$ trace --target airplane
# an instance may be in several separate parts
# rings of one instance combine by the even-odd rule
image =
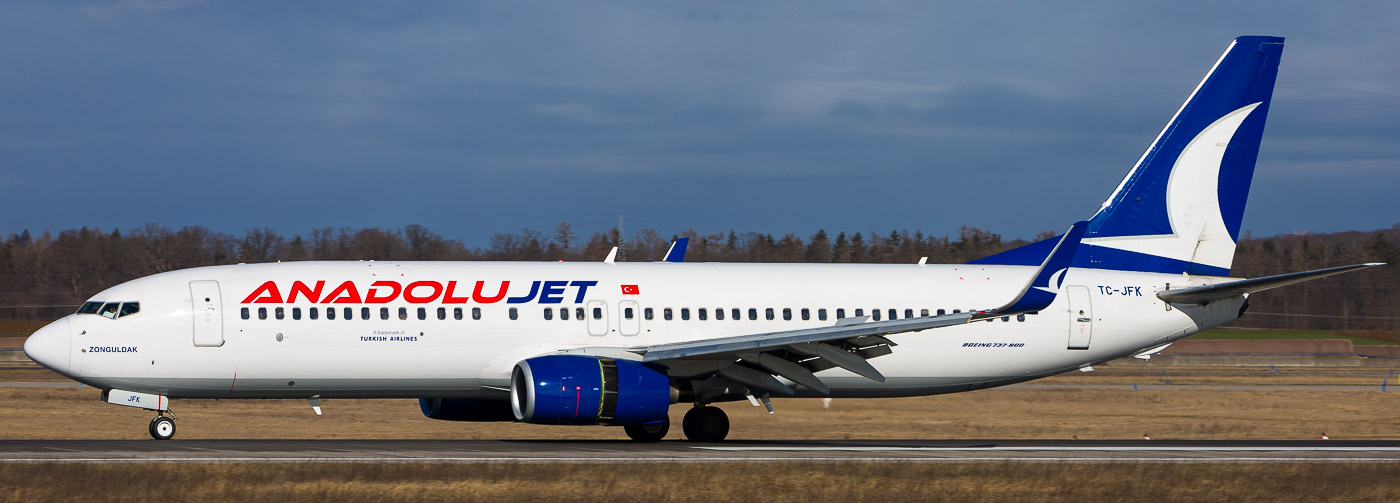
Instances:
[[[1088,220],[1076,222],[1061,235],[965,264],[737,264],[684,262],[684,242],[654,263],[603,262],[576,263],[311,261],[200,267],[157,274],[112,286],[27,338],[23,348],[32,361],[101,391],[101,401],[156,412],[148,428],[153,439],[170,439],[176,432],[173,399],[307,399],[318,415],[322,398],[415,398],[427,418],[454,421],[519,421],[536,424],[621,426],[632,440],[655,443],[668,434],[672,404],[693,403],[681,422],[685,438],[697,442],[722,442],[730,430],[727,414],[713,404],[746,400],[772,411],[772,397],[905,397],[972,391],[1047,377],[1127,356],[1149,357],[1179,339],[1241,317],[1256,292],[1383,264],[1362,264],[1251,279],[1228,277],[1283,47],[1282,37],[1244,36],[1234,40],[1112,193]]]

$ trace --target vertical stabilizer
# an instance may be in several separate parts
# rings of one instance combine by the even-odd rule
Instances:
[[[1283,37],[1245,36],[1232,43],[1089,223],[1076,266],[1125,270],[1216,275],[1228,275],[1232,260],[1281,56]]]

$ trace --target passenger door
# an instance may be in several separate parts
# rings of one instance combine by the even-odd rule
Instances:
[[[189,285],[191,293],[191,303],[193,322],[193,344],[198,347],[221,347],[224,343],[222,316],[222,306],[219,285],[217,281],[192,281]]]

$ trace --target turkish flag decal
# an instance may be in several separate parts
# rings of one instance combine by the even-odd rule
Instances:
[[[621,285],[622,295],[639,295],[639,289],[638,285]]]

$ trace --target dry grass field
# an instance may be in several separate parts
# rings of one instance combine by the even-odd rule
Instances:
[[[0,463],[0,501],[530,501],[971,501],[1400,501],[1400,463],[1071,463],[991,461],[976,463],[704,463],[664,464],[472,463],[450,464],[301,463],[119,464]],[[1145,432],[1155,439],[1312,439],[1324,431],[1333,439],[1400,439],[1400,390],[1380,392],[1381,379],[1395,380],[1388,368],[1302,368],[1212,367],[1159,369],[1106,365],[1091,373],[1073,372],[1031,383],[1071,387],[1011,387],[948,395],[898,399],[837,399],[825,410],[818,399],[777,399],[775,415],[741,402],[722,405],[733,421],[731,439],[1139,439]],[[621,429],[604,427],[554,427],[504,423],[453,423],[424,419],[414,400],[322,400],[325,415],[317,418],[304,400],[176,400],[180,439],[233,438],[624,439]],[[0,439],[69,438],[145,439],[150,412],[98,403],[98,390],[90,388],[0,388]],[[68,380],[29,363],[4,363],[0,381],[47,382]],[[1271,386],[1352,385],[1370,389],[1279,389]],[[1131,390],[1130,384],[1160,385],[1170,381],[1171,387]],[[1259,387],[1255,389],[1193,388],[1189,385]],[[678,421],[687,405],[673,407],[672,419]],[[1115,385],[1123,388],[1107,389],[1072,385]],[[681,440],[678,427],[667,440]]]
[[[334,501],[344,503],[367,501],[612,501],[616,502],[723,501],[803,502],[926,501],[1091,502],[1188,501],[1349,502],[1400,500],[1400,485],[1385,483],[1400,472],[1396,464],[1343,464],[1049,463],[856,463],[727,463],[628,465],[614,464],[354,464],[350,463],[280,464],[25,464],[4,466],[0,473],[0,501]]]
[[[1038,384],[1160,384],[1169,378],[1174,385],[1199,384],[1244,385],[1375,384],[1371,389],[1344,390],[1280,389],[1070,389],[1002,388],[948,395],[893,399],[837,399],[825,410],[819,399],[775,399],[776,415],[742,402],[721,404],[732,419],[731,439],[901,439],[988,438],[1019,439],[1134,439],[1146,433],[1157,439],[1310,439],[1325,431],[1334,439],[1400,439],[1400,389],[1381,393],[1379,385],[1386,372],[1373,369],[1297,369],[1288,371],[1200,369],[1170,370],[1108,369],[1089,373],[1071,373],[1034,382]],[[176,400],[172,406],[180,418],[178,438],[447,438],[472,439],[625,439],[618,427],[560,427],[505,423],[461,423],[430,420],[422,416],[415,400],[321,400],[325,416],[316,417],[307,403],[300,400]],[[0,438],[145,438],[150,412],[98,403],[99,390],[89,388],[0,388]],[[64,379],[43,369],[0,370],[0,381],[43,381]],[[673,406],[672,421],[678,421],[689,405]],[[679,428],[673,428],[671,439],[681,439]]]

